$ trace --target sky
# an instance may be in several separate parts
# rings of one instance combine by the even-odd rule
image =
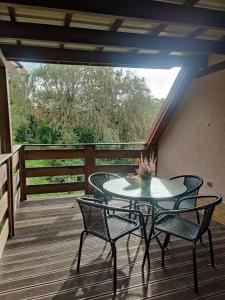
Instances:
[[[135,72],[135,74],[146,79],[146,81],[153,95],[157,98],[166,98],[174,81],[177,76],[180,69],[181,68],[175,67],[177,68],[165,69],[129,69],[129,71]],[[34,63],[28,63],[22,62],[23,65],[29,70],[30,70],[38,66],[38,64]]]
[[[139,76],[141,76],[145,78],[150,89],[153,95],[157,98],[166,98],[170,90],[173,83],[177,76],[179,71],[180,71],[180,68],[176,67],[177,68],[165,69],[135,69],[135,73]]]

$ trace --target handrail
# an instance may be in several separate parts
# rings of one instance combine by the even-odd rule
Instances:
[[[23,144],[23,146],[28,147],[70,147],[81,146],[79,147],[86,146],[94,146],[92,145],[99,146],[106,146],[115,145],[119,146],[134,145],[140,145],[145,146],[148,144],[145,142],[126,142],[122,143],[118,142],[113,142],[115,143],[109,142],[111,143],[84,143],[66,144]]]
[[[12,154],[10,153],[8,154],[0,154],[0,165],[4,164],[11,156],[12,158]]]

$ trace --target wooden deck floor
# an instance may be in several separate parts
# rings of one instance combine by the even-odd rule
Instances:
[[[67,300],[72,299],[113,299],[112,292],[112,274],[111,261],[109,257],[109,247],[99,239],[88,237],[85,242],[82,257],[80,274],[77,274],[74,265],[76,261],[80,231],[82,227],[82,221],[75,199],[38,200],[26,201],[18,207],[16,218],[16,236],[8,242],[0,264],[0,300],[41,299]],[[141,272],[141,264],[144,250],[143,245],[137,237],[132,236],[127,247],[127,238],[122,239],[118,244],[118,285],[120,289],[116,299],[156,299],[161,300],[178,299],[207,299],[218,300],[225,299],[225,226],[213,223],[212,228],[216,266],[214,270],[209,264],[209,255],[206,241],[203,246],[199,245],[198,253],[199,295],[195,294],[193,290],[191,245],[187,242],[172,240],[169,246],[169,250],[166,256],[166,270],[161,269],[161,258],[160,249],[154,240],[151,246],[151,272]]]

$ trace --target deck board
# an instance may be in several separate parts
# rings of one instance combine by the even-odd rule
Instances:
[[[49,300],[90,299],[113,299],[112,292],[112,264],[109,254],[109,246],[103,241],[94,237],[87,237],[83,249],[80,273],[77,273],[75,267],[79,242],[79,236],[83,226],[81,216],[75,198],[66,199],[34,200],[25,201],[18,206],[16,220],[15,237],[8,241],[2,258],[0,262],[0,300],[43,299]],[[151,267],[150,272],[146,269],[143,274],[141,267],[144,248],[143,242],[137,237],[132,236],[128,244],[126,236],[118,242],[118,286],[120,290],[116,299],[155,299],[159,300],[186,299],[205,299],[218,300],[225,299],[225,245],[224,226],[212,221],[211,227],[213,236],[216,268],[211,267],[209,257],[208,243],[205,237],[203,245],[198,245],[197,253],[199,282],[199,294],[197,295],[193,290],[191,244],[173,237],[170,244],[165,259],[166,270],[161,269],[161,252],[155,240],[151,242]]]

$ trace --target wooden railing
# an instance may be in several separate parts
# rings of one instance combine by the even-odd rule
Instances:
[[[17,205],[21,198],[21,188],[20,186],[21,182],[20,151],[22,150],[22,146],[15,146],[13,149],[13,153],[7,154],[1,154],[0,157],[0,257],[1,257],[4,247],[8,237],[12,237],[14,234],[14,217],[16,210]]]
[[[105,144],[90,144],[68,145],[17,145],[13,147],[13,152],[8,154],[0,154],[0,258],[8,238],[11,238],[14,234],[14,217],[18,203],[23,200],[26,200],[29,195],[41,195],[45,194],[82,191],[86,193],[91,193],[88,183],[88,177],[91,173],[98,172],[107,172],[123,174],[134,172],[136,168],[135,159],[141,156],[141,152],[147,156],[152,150],[156,154],[156,147],[150,146],[146,151],[146,145],[143,143],[109,143]],[[42,177],[46,176],[51,178],[55,176],[74,176],[75,180],[71,182],[39,184],[33,184],[31,178]],[[59,165],[37,167],[34,162],[31,167],[29,161],[37,161],[40,160],[49,161],[65,160],[69,160],[69,165],[62,163]],[[75,160],[80,159],[79,163]]]
[[[22,190],[21,194],[24,201],[28,195],[81,191],[85,191],[86,193],[90,193],[90,188],[88,184],[88,177],[91,173],[98,172],[111,172],[121,174],[123,174],[135,171],[136,166],[134,162],[136,158],[140,157],[141,152],[145,153],[146,152],[144,143],[113,143],[115,144],[107,143],[103,144],[90,144],[68,145],[31,145],[23,146],[23,149],[21,157],[22,175]],[[76,159],[80,159],[84,162],[78,165],[60,166],[36,167],[29,167],[28,161],[35,160],[64,160]],[[49,176],[47,177],[60,176],[72,176],[77,174],[80,179],[73,182],[38,184],[32,184],[31,178]],[[109,162],[99,164],[100,159],[114,160],[125,159],[131,159],[131,162],[113,164]]]

